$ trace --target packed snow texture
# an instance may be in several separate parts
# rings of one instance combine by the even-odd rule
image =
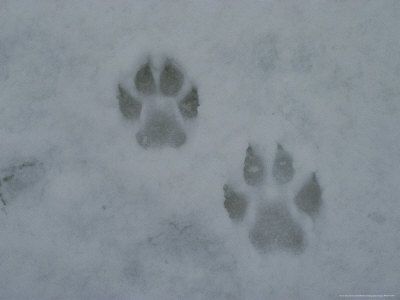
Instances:
[[[248,1],[118,0],[110,1],[0,0],[0,299],[336,299],[343,295],[400,295],[400,9],[400,1]],[[185,134],[184,142],[145,148],[138,142],[136,136],[147,122],[160,123],[157,113],[149,114],[150,122],[133,110],[136,120],[127,119],[120,107],[119,85],[133,91],[137,72],[150,58],[157,65],[170,58],[179,66],[182,89],[188,91],[195,86],[197,99],[191,120],[182,117],[174,86],[161,86],[167,97],[159,97],[154,111],[171,111],[177,114],[168,121]],[[243,177],[245,153],[249,145],[254,145],[263,164],[263,179],[252,187]],[[283,251],[282,247],[262,252],[257,243],[282,243],[281,222],[295,235],[301,234],[301,251]],[[318,178],[322,203],[307,215],[308,204],[298,198],[306,182]],[[277,144],[290,155],[291,167],[280,175],[273,175]],[[277,234],[270,234],[270,224],[278,226]],[[235,202],[224,204],[225,197],[232,196]],[[254,241],[255,235],[266,238]]]

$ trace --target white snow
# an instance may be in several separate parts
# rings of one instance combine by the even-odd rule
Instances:
[[[40,167],[21,176],[26,185],[8,188],[2,195],[8,198],[0,213],[0,299],[338,299],[340,294],[393,295],[400,297],[400,7],[400,1],[246,1],[120,0],[110,1],[0,0],[0,176],[7,176],[10,168],[31,160],[41,162]],[[278,141],[293,155],[296,172],[293,190],[282,191],[291,196],[311,172],[317,171],[323,192],[323,212],[314,224],[304,224],[309,233],[307,250],[302,254],[260,253],[249,243],[248,230],[260,199],[249,199],[251,208],[244,224],[232,224],[223,206],[223,185],[230,181],[240,191],[252,193],[242,180],[242,164],[248,143],[257,144],[267,162],[267,177],[271,174],[274,151]],[[143,150],[134,139],[139,125],[124,120],[118,108],[116,92],[118,82],[125,81],[150,54],[155,59],[170,55],[183,67],[186,79],[198,87],[200,102],[198,118],[184,125],[188,138],[182,147]],[[260,191],[261,196],[268,192],[267,184]]]

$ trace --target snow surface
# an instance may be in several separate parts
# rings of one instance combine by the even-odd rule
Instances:
[[[0,170],[5,177],[11,169],[21,170],[22,185],[10,186],[2,192],[8,203],[0,210],[0,299],[337,299],[342,294],[386,294],[400,297],[400,1],[230,1],[80,0],[59,1],[0,0]],[[314,224],[308,224],[309,242],[303,254],[259,253],[248,240],[248,224],[257,207],[253,205],[244,224],[233,224],[223,206],[223,185],[229,181],[245,192],[241,176],[244,154],[248,143],[259,144],[270,164],[277,141],[292,153],[296,170],[296,189],[310,172],[317,171],[323,192],[323,212]],[[200,101],[199,114],[196,120],[185,127],[188,137],[183,147],[144,150],[136,142],[137,125],[125,121],[118,108],[116,93],[118,83],[131,76],[148,55],[154,57],[171,56],[183,66],[186,77],[198,86]],[[16,167],[28,161],[40,161],[34,169]]]

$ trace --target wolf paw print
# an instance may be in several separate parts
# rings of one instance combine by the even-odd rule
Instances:
[[[284,149],[282,145],[278,143],[273,161],[271,173],[271,180],[267,180],[268,174],[264,159],[254,149],[251,145],[247,148],[243,168],[243,178],[250,191],[259,191],[264,185],[268,191],[268,187],[277,186],[280,194],[277,198],[265,196],[256,206],[256,211],[254,220],[250,226],[248,237],[252,245],[261,252],[284,251],[299,254],[305,250],[307,244],[305,231],[299,218],[308,218],[314,221],[319,215],[322,205],[322,191],[315,172],[303,180],[301,188],[295,194],[294,198],[289,201],[285,198],[286,192],[292,189],[291,184],[296,174],[292,155]],[[224,195],[224,206],[230,219],[235,223],[240,223],[247,217],[247,213],[250,202],[247,194],[236,191],[235,187],[226,183],[223,187]],[[292,213],[297,210],[297,214]]]
[[[175,62],[171,59],[167,58],[160,66],[149,60],[141,65],[135,75],[132,82],[126,86],[119,84],[117,97],[119,101],[119,108],[123,116],[127,119],[139,121],[136,137],[138,144],[144,148],[157,148],[165,146],[169,146],[175,148],[182,146],[186,141],[187,137],[185,130],[185,123],[192,119],[196,118],[198,113],[199,99],[197,87],[188,83],[184,74]]]

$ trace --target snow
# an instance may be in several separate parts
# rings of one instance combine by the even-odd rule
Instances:
[[[3,183],[0,189],[7,202],[0,212],[0,299],[336,299],[342,294],[385,294],[400,297],[400,208],[398,196],[400,192],[400,1],[191,1],[173,0],[57,1],[1,0],[0,5],[0,173],[2,179],[15,171],[20,182],[14,185]],[[197,120],[183,123],[187,136],[186,143],[180,148],[142,149],[135,138],[139,124],[125,121],[119,110],[116,95],[118,82],[129,82],[140,64],[150,56],[156,61],[171,56],[182,66],[186,80],[198,87],[200,104]],[[307,248],[300,256],[283,252],[261,253],[249,243],[248,234],[259,202],[267,193],[285,194],[292,198],[309,174],[316,171],[323,191],[324,208],[315,223],[306,221],[302,224],[309,234]],[[242,177],[244,154],[249,143],[257,145],[267,163],[267,182],[271,172],[276,143],[280,143],[292,154],[296,172],[292,188],[282,190],[268,183],[257,190],[246,186]],[[233,224],[223,206],[223,186],[227,181],[249,197],[250,209],[242,224]],[[22,163],[36,161],[36,167],[18,168]]]

